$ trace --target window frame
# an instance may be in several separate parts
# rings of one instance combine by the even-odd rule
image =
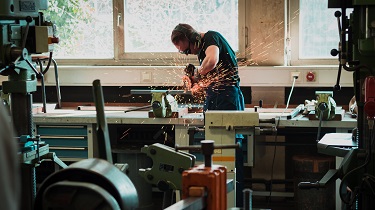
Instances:
[[[190,55],[188,56],[179,54],[176,49],[176,53],[171,52],[169,53],[124,53],[125,46],[124,39],[124,23],[123,25],[124,17],[124,0],[113,0],[113,27],[114,33],[113,37],[114,47],[114,59],[57,59],[60,65],[103,65],[105,66],[110,65],[115,66],[119,65],[134,66],[176,66],[185,65],[188,63],[199,64],[195,55]],[[245,33],[246,28],[245,23],[246,13],[246,0],[238,0],[238,27],[239,49],[236,55],[245,55],[246,48]]]
[[[292,66],[315,65],[338,65],[338,57],[327,58],[311,59],[303,59],[299,57],[299,49],[300,51],[299,42],[299,12],[300,0],[289,0],[289,7],[287,12],[288,14],[288,20],[289,30],[286,39],[289,46],[285,46],[291,50],[287,53],[290,53],[290,57],[288,61],[288,65]],[[333,14],[332,16],[332,21],[335,21]],[[327,7],[328,9],[328,2]]]

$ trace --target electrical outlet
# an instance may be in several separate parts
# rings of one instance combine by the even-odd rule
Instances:
[[[290,72],[290,80],[293,81],[296,76],[296,81],[302,81],[300,77],[300,72],[295,71],[291,71],[293,72]]]
[[[142,72],[141,75],[141,82],[144,83],[148,83],[152,82],[152,72],[150,71],[144,71],[146,72]]]

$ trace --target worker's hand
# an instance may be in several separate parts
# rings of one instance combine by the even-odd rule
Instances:
[[[186,76],[190,77],[195,76],[196,73],[194,72],[197,72],[197,68],[192,64],[188,64],[185,68],[184,71]]]
[[[188,64],[185,68],[185,70],[184,68],[185,75],[189,77],[192,83],[193,84],[198,82],[200,78],[200,75],[199,75],[197,67],[196,67],[192,64]]]

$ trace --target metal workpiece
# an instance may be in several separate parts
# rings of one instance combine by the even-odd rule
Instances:
[[[170,206],[164,210],[194,210],[205,209],[206,205],[205,197],[191,197],[184,199],[171,206]]]
[[[138,111],[152,108],[152,105],[147,105],[145,106],[137,107],[126,110],[123,112],[125,113],[134,111]]]
[[[147,95],[154,93],[164,93],[173,95],[177,95],[177,94],[179,95],[184,94],[191,95],[191,91],[179,90],[131,90],[130,93],[133,94],[141,94],[139,95],[149,94]]]
[[[195,162],[195,156],[189,153],[182,151],[177,151],[173,148],[159,143],[154,144],[142,147],[141,152],[146,154],[150,158],[152,159],[153,164],[151,168],[139,169],[139,174],[149,183],[156,185],[160,190],[164,191],[172,189],[173,190],[182,190],[182,175],[183,171],[188,169],[194,166]]]

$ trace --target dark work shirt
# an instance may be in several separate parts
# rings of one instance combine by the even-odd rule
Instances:
[[[201,65],[206,55],[205,50],[210,46],[215,44],[219,49],[219,59],[217,67],[208,73],[205,77],[213,81],[211,85],[222,87],[220,86],[237,85],[239,81],[238,70],[238,65],[235,53],[231,47],[226,39],[219,33],[215,31],[207,31],[202,39],[202,49],[198,55],[198,59]]]

